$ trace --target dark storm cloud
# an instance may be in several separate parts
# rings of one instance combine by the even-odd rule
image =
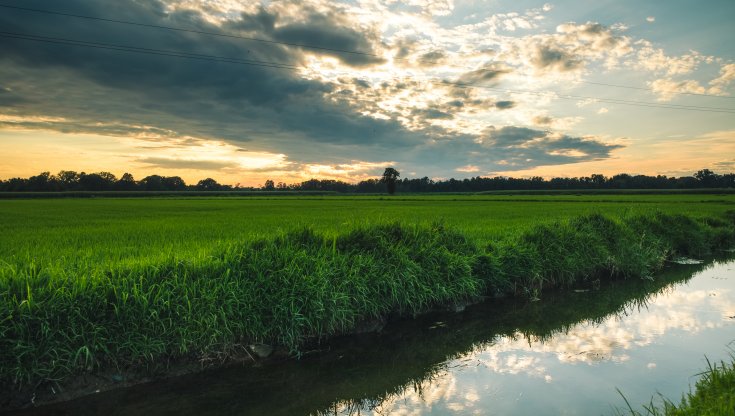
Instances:
[[[533,155],[534,160],[541,159],[547,160],[561,157],[570,159],[589,160],[609,157],[611,151],[624,147],[620,145],[606,143],[594,138],[583,138],[560,134],[554,134],[548,131],[538,130],[522,127],[507,126],[499,129],[489,128],[484,141],[494,147],[524,149],[519,151],[520,156]]]
[[[567,151],[572,152],[582,152],[586,157],[599,158],[605,158],[609,157],[612,150],[618,149],[624,147],[620,145],[609,144],[596,140],[574,137],[563,135],[561,137],[550,140],[544,143],[544,147],[552,151],[559,151],[563,152]]]
[[[14,93],[11,89],[0,86],[0,107],[17,105],[22,103],[26,100],[24,98]]]
[[[324,100],[323,96],[334,87],[329,83],[302,79],[295,71],[107,50],[35,42],[16,39],[3,39],[0,43],[0,77],[5,83],[0,103],[13,106],[13,113],[62,117],[65,122],[27,121],[28,127],[48,128],[66,132],[96,132],[102,134],[125,135],[129,133],[112,131],[130,126],[156,126],[182,135],[248,141],[260,131],[275,132],[267,137],[276,141],[292,131],[304,141],[368,144],[372,142],[397,142],[415,137],[396,122],[375,120]],[[299,65],[303,56],[302,49],[282,45],[137,27],[50,15],[4,10],[0,17],[0,23],[6,31],[148,48]],[[210,32],[222,32],[222,28],[206,22],[197,11],[164,12],[163,4],[157,0],[103,2],[92,0],[70,0],[60,4],[51,1],[29,0],[23,6],[58,10],[81,15],[100,16],[149,24],[183,27]],[[277,18],[262,11],[239,23],[251,28],[257,25],[280,39],[301,35],[331,40],[328,46],[371,51],[369,40],[350,28],[340,26],[341,19],[336,18],[334,23],[312,11],[303,23],[287,25],[276,31],[269,28]],[[365,57],[351,58],[355,62],[366,63]],[[260,33],[259,37],[268,37],[268,33]]]
[[[291,44],[313,46],[318,48],[306,48],[307,50],[336,57],[346,64],[354,66],[364,66],[377,64],[386,62],[374,52],[373,43],[375,36],[352,28],[343,23],[338,15],[326,14],[306,9],[302,21],[282,23],[279,15],[275,12],[271,13],[261,7],[258,11],[252,14],[242,13],[241,21],[229,24],[228,27],[255,33],[268,35],[270,39]]]
[[[206,61],[36,42],[26,40],[4,39],[0,48],[3,57],[25,66],[70,69],[79,76],[105,86],[124,89],[137,89],[152,98],[167,99],[192,99],[202,94],[217,99],[245,99],[253,103],[277,102],[292,94],[302,94],[321,87],[294,77],[287,71],[248,65],[223,64]],[[12,32],[110,44],[250,60],[258,60],[290,65],[298,64],[298,54],[282,46],[162,30],[143,28],[50,15],[4,10],[0,17],[0,25],[7,31]],[[70,0],[63,3],[63,11],[71,13],[95,16],[112,16],[116,18],[148,24],[161,24],[219,33],[219,28],[203,21],[198,13],[182,12],[164,14],[162,4],[152,0],[141,2],[124,1],[102,2],[91,0]],[[49,1],[30,1],[23,4],[29,7],[59,9],[59,5]]]
[[[510,147],[524,144],[532,140],[542,138],[547,136],[548,132],[521,127],[508,126],[498,129],[493,128],[489,130],[487,139],[494,145],[502,147]]]
[[[448,177],[456,176],[456,166],[478,166],[478,174],[485,172],[522,170],[544,165],[552,165],[583,162],[602,159],[610,157],[611,152],[623,146],[613,144],[608,144],[597,138],[586,138],[576,137],[523,127],[507,126],[500,128],[490,128],[479,138],[473,135],[459,134],[447,139],[439,139],[428,142],[417,148],[414,160],[420,161],[421,165],[409,164],[405,168],[420,171],[422,166],[435,166],[434,176]],[[450,160],[463,162],[450,167],[446,162]]]

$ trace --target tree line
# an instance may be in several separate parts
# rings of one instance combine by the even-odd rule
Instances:
[[[471,192],[521,190],[572,190],[595,189],[686,189],[709,188],[735,188],[735,173],[718,174],[708,169],[699,170],[692,176],[677,177],[619,174],[609,177],[599,174],[583,177],[565,177],[546,179],[540,177],[524,178],[502,177],[474,177],[462,179],[434,180],[427,177],[398,179],[399,171],[388,167],[382,178],[370,179],[354,183],[328,179],[312,179],[298,183],[290,184],[268,180],[260,187],[249,187],[221,184],[211,178],[202,179],[195,184],[187,184],[181,177],[151,175],[137,181],[129,172],[119,178],[109,172],[88,173],[62,170],[56,174],[45,172],[26,178],[13,178],[0,181],[0,192],[52,192],[75,191],[274,191],[329,191],[343,193],[382,193],[387,191],[401,193],[434,192]]]

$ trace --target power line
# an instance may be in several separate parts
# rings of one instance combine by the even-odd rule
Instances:
[[[85,47],[108,50],[138,53],[171,57],[175,57],[227,63],[283,69],[296,70],[302,68],[298,66],[273,62],[265,61],[234,58],[212,55],[200,54],[185,52],[136,47],[123,45],[84,41],[62,38],[41,36],[11,32],[0,31],[0,37],[19,39],[47,43]]]
[[[586,84],[606,86],[620,88],[639,90],[650,91],[656,92],[656,90],[652,88],[640,87],[622,85],[605,83],[588,81],[579,81]],[[731,96],[721,95],[708,94],[704,93],[684,92],[676,92],[672,91],[671,93],[683,95],[689,95],[709,97],[716,98],[735,99],[735,97]]]
[[[306,67],[266,61],[242,59],[211,55],[130,46],[97,42],[92,42],[63,38],[42,36],[11,32],[0,31],[0,37],[10,38],[62,45],[84,47],[123,52],[139,53],[151,55],[192,59],[216,62],[292,70],[302,69]],[[665,104],[584,96],[554,94],[559,98],[579,101],[584,100],[594,100],[608,103],[643,107],[711,112],[735,114],[735,109],[714,107],[688,106],[672,104]],[[463,88],[479,88],[514,94],[528,94],[540,96],[547,96],[547,92],[540,92],[505,89],[474,84],[460,83],[443,80],[436,80],[431,82]]]
[[[239,39],[273,44],[277,44],[300,47],[310,49],[321,50],[365,56],[384,59],[381,55],[371,53],[335,48],[331,48],[299,43],[295,43],[252,37],[177,27],[144,23],[78,14],[57,11],[45,9],[31,8],[5,4],[0,3],[0,7],[22,11],[54,15],[113,23],[168,30],[212,36]],[[657,92],[655,89],[649,88],[606,83],[587,81],[579,81],[586,84],[628,89]],[[727,96],[711,94],[677,91],[672,91],[673,94],[699,96],[716,98],[735,99],[735,96]],[[474,70],[478,69],[454,64],[450,64],[449,66]],[[408,58],[399,58],[393,57],[393,60],[404,61],[408,61]],[[426,61],[429,63],[439,64],[442,62],[436,61]]]
[[[712,107],[670,104],[656,103],[610,98],[603,98],[587,96],[558,94],[552,93],[556,98],[567,99],[578,101],[587,100],[593,100],[597,102],[602,102],[614,104],[629,105],[645,107],[687,110],[726,113],[731,113],[735,114],[735,109],[716,107]],[[491,90],[501,92],[517,94],[528,94],[540,96],[548,96],[550,92],[544,92],[530,91],[506,89],[475,84],[459,83],[443,80],[434,82],[446,85],[454,86],[462,88],[478,88]]]
[[[4,4],[0,4],[0,7],[31,12],[55,15],[113,23],[168,30],[212,36],[239,39],[266,43],[300,47],[304,48],[322,50],[381,58],[381,56],[377,54],[334,48],[324,47],[312,45],[273,40],[253,37],[206,31],[170,26],[144,23],[91,16],[49,10],[16,6]]]

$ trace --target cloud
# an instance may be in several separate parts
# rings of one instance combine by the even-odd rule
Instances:
[[[316,151],[310,142],[352,145],[382,142],[397,145],[415,136],[394,120],[377,120],[323,98],[335,87],[329,82],[305,79],[297,71],[183,59],[9,40],[0,43],[0,79],[4,80],[2,97],[7,105],[4,114],[65,119],[51,123],[26,119],[22,124],[27,128],[53,129],[57,131],[125,135],[142,125],[183,136],[251,142],[255,150],[303,152],[305,159],[317,159],[324,149]],[[63,26],[63,37],[130,45],[139,45],[162,50],[186,50],[192,52],[298,65],[305,59],[304,50],[298,48],[218,37],[211,37],[148,29],[132,31],[125,25],[100,25],[86,22]],[[69,12],[87,15],[115,16],[143,23],[182,26],[211,32],[231,30],[246,19],[241,15],[219,26],[207,21],[195,10],[178,10],[165,14],[164,4],[154,0],[144,3],[122,1],[107,9],[92,0],[76,0],[66,4]],[[331,46],[362,47],[370,43],[351,27],[345,27],[345,18],[319,14],[309,8],[299,24],[291,22],[272,34],[283,39],[296,32],[317,37],[317,27],[336,38]],[[39,14],[18,14],[2,13],[0,21],[8,30],[54,35],[58,17]],[[270,15],[276,23],[285,18],[283,12],[268,14],[263,11],[248,14],[248,25],[270,26]],[[363,63],[366,57],[352,57],[350,63]],[[299,15],[298,5],[291,14]]]
[[[719,76],[709,81],[708,86],[704,85],[698,81],[693,79],[679,80],[675,80],[669,77],[657,79],[648,83],[651,88],[658,96],[658,101],[669,101],[679,94],[697,94],[720,95],[727,95],[725,90],[735,79],[735,64],[723,64],[720,69]]]
[[[539,69],[551,69],[562,72],[575,70],[582,66],[582,61],[574,55],[563,50],[550,45],[537,45],[532,61],[535,67]]]
[[[515,101],[505,100],[502,101],[498,101],[495,103],[495,107],[501,110],[505,110],[513,108],[518,104]]]
[[[670,56],[665,53],[663,49],[654,47],[650,41],[644,40],[640,40],[635,42],[637,49],[635,53],[635,58],[626,62],[628,66],[653,72],[666,74],[667,76],[682,75],[691,73],[701,64],[707,62],[712,62],[714,58],[710,56],[703,55],[695,51],[690,51],[689,53],[678,56]]]
[[[507,40],[503,51],[498,57],[514,67],[515,71],[525,73],[529,76],[547,75],[554,73],[561,73],[576,74],[592,63],[601,62],[608,68],[615,68],[619,63],[621,58],[632,53],[631,38],[620,35],[616,29],[594,22],[589,22],[582,24],[569,22],[557,25],[555,33],[535,34]]]
[[[526,123],[552,129],[569,128],[569,117],[542,116],[530,122],[531,114],[544,114],[553,97],[531,101],[522,96],[491,90],[442,85],[437,78],[488,86],[503,82],[543,80],[542,74],[580,75],[590,62],[624,53],[629,41],[613,29],[596,23],[559,25],[554,33],[540,33],[505,39],[487,31],[490,25],[501,32],[535,29],[549,7],[508,14],[484,21],[475,26],[442,27],[428,13],[453,11],[453,2],[412,1],[408,5],[388,0],[367,11],[347,3],[286,1],[262,3],[144,0],[123,0],[108,4],[92,0],[65,1],[66,12],[83,15],[107,16],[154,25],[165,25],[301,45],[312,44],[324,49],[177,32],[65,18],[34,13],[2,13],[0,22],[7,30],[133,46],[278,63],[288,67],[280,69],[67,46],[8,39],[0,44],[0,126],[5,129],[38,129],[73,134],[93,134],[134,140],[139,151],[144,143],[151,155],[136,155],[137,162],[173,169],[232,169],[280,172],[294,178],[306,172],[357,178],[338,166],[349,165],[357,153],[365,164],[391,159],[408,171],[423,172],[430,161],[433,176],[452,176],[458,166],[472,166],[487,172],[502,165],[511,169],[608,157],[615,148],[596,137],[566,136],[521,126]],[[201,149],[202,143],[224,143],[269,155],[283,155],[281,162],[252,169],[231,154],[215,157],[185,153],[164,153],[164,149]],[[391,54],[405,60],[390,62],[383,59]],[[30,0],[29,7],[42,7],[43,1]],[[525,127],[535,137],[521,137]],[[510,146],[513,134],[518,135],[518,143]],[[334,49],[360,51],[351,55]],[[493,124],[494,134],[484,131]],[[308,166],[332,166],[314,170]]]
[[[650,88],[658,95],[658,101],[668,101],[679,94],[684,93],[688,93],[703,94],[707,93],[707,89],[697,81],[691,80],[675,81],[671,79],[658,79],[649,83]]]
[[[711,85],[713,93],[725,93],[722,90],[735,80],[735,63],[729,63],[731,64],[726,64],[721,67],[719,76],[708,83]]]
[[[491,84],[498,81],[502,76],[511,72],[511,69],[505,68],[488,67],[486,68],[481,68],[464,73],[459,77],[457,82],[463,84],[478,84],[489,83]]]
[[[535,164],[557,163],[608,158],[613,150],[620,149],[623,145],[606,143],[597,138],[591,137],[576,137],[563,134],[523,127],[507,126],[500,128],[489,128],[485,136],[482,140],[483,145],[498,149],[506,149],[504,160],[512,166],[517,167]]]
[[[432,108],[428,108],[426,109],[416,109],[412,110],[412,114],[421,118],[426,119],[450,119],[454,117],[449,113]]]
[[[379,35],[371,31],[366,31],[362,28],[352,27],[352,23],[338,12],[343,11],[337,4],[334,11],[321,11],[312,7],[307,3],[299,7],[293,2],[291,8],[274,8],[273,12],[261,6],[253,13],[242,13],[239,21],[228,22],[225,27],[259,35],[266,35],[270,39],[294,45],[308,45],[313,46],[302,49],[311,53],[323,54],[336,57],[344,63],[354,66],[363,66],[384,63],[384,59],[377,55],[373,45]]]
[[[731,159],[733,160],[720,161],[713,164],[713,168],[718,170],[719,171],[731,172],[735,172],[735,159]]]
[[[204,160],[182,159],[172,159],[157,157],[138,158],[137,162],[146,164],[152,167],[157,167],[167,169],[183,169],[206,170],[219,170],[223,168],[232,167],[237,165],[231,161]]]
[[[656,18],[653,16],[648,16],[646,19],[647,22],[651,23],[655,22]]]
[[[403,1],[389,0],[385,3],[392,4],[403,4],[415,7],[419,9],[421,13],[431,16],[445,16],[450,14],[454,8],[454,0],[407,0]]]
[[[477,166],[473,165],[468,165],[460,167],[454,169],[458,172],[467,173],[473,173],[481,171],[479,170],[481,169]]]

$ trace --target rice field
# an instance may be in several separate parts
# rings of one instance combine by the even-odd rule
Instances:
[[[444,195],[399,197],[343,197],[88,199],[0,200],[0,391],[29,391],[50,383],[63,383],[75,375],[113,370],[127,374],[164,369],[174,361],[225,361],[253,342],[280,346],[296,354],[304,343],[352,331],[362,323],[397,315],[413,315],[443,305],[459,304],[486,295],[541,296],[545,289],[604,278],[647,278],[673,255],[701,256],[735,243],[735,195],[608,195],[500,196]]]
[[[378,222],[429,223],[438,221],[474,239],[484,241],[523,231],[533,225],[590,213],[600,213],[617,217],[658,211],[693,216],[719,215],[729,209],[735,209],[735,194],[720,195],[530,195],[508,196],[460,195],[377,197],[356,196],[349,197],[201,198],[180,199],[166,198],[136,199],[58,199],[0,200],[0,261],[25,264],[32,261],[37,264],[82,264],[105,267],[121,263],[156,261],[173,255],[188,256],[206,255],[227,244],[271,236],[305,226],[327,233],[338,233],[355,226]]]

